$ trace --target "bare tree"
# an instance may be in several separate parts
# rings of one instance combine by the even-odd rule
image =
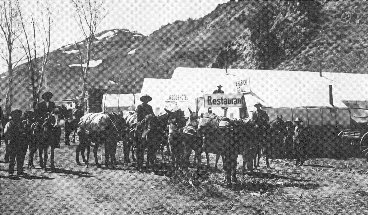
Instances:
[[[21,10],[20,4],[18,0],[17,2],[17,6],[21,22],[22,36],[21,44],[26,56],[26,62],[27,70],[30,76],[30,82],[32,94],[33,102],[33,108],[35,108],[39,100],[40,95],[43,89],[44,89],[46,68],[48,62],[50,50],[51,40],[51,12],[48,6],[42,12],[42,18],[37,19],[33,16],[30,17],[30,22],[26,22],[25,18]]]
[[[85,111],[87,111],[86,102],[86,94],[87,88],[88,74],[90,63],[92,56],[93,43],[99,25],[106,15],[105,0],[71,0],[72,3],[75,9],[75,17],[79,27],[82,32],[85,39],[83,43],[75,43],[79,51],[79,57],[81,69],[82,88],[82,92],[80,104],[83,106]]]
[[[13,102],[13,91],[14,83],[13,85],[14,77],[13,70],[22,59],[22,57],[15,58],[16,42],[20,34],[20,29],[19,14],[17,9],[11,0],[0,0],[0,28],[1,30],[0,35],[5,45],[5,49],[1,49],[0,57],[6,62],[7,66],[7,78],[8,82],[7,84],[6,103],[6,107],[5,109],[7,114],[10,114]]]

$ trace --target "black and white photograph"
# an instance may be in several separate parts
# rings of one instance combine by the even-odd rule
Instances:
[[[368,2],[363,0],[98,0],[0,0],[0,215],[103,214],[179,214],[332,214],[368,214]]]

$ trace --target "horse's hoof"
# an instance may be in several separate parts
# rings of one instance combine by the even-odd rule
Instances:
[[[79,161],[75,162],[77,163],[77,165],[81,166],[82,165]]]
[[[97,168],[101,168],[101,164],[96,164]]]

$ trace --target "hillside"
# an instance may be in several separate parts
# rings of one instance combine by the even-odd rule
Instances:
[[[268,69],[344,72],[367,73],[367,62],[368,30],[367,26],[368,10],[368,4],[364,1],[317,1],[250,1],[230,2],[219,5],[214,11],[200,19],[194,20],[178,21],[164,26],[146,37],[142,35],[124,30],[114,30],[103,32],[97,35],[96,47],[93,51],[92,57],[97,66],[91,69],[90,78],[91,87],[109,89],[116,92],[125,93],[135,93],[140,91],[144,77],[159,78],[170,78],[175,68],[179,66],[186,67],[202,67]],[[48,68],[49,85],[52,91],[56,93],[56,100],[74,97],[80,93],[79,88],[81,84],[78,73],[80,68],[69,66],[78,63],[78,56],[75,45],[68,45],[61,48],[51,53]],[[27,76],[24,71],[24,66],[19,66],[16,79],[20,84],[17,105],[25,103],[26,91]],[[1,94],[6,91],[3,85]],[[114,81],[118,85],[111,85]]]

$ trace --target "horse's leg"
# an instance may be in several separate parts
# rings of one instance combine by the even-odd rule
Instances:
[[[28,164],[28,168],[34,168],[34,162],[33,164],[34,155],[37,149],[34,141],[33,140],[29,146],[29,155]]]
[[[129,157],[130,149],[130,144],[129,140],[125,140],[123,143],[123,147],[124,161],[125,164],[130,163]]]
[[[84,148],[87,149],[87,158],[85,163],[87,166],[88,168],[89,160],[89,155],[91,151],[91,148],[88,142],[87,146],[86,144]]]
[[[73,132],[72,130],[73,137],[73,141],[72,139],[73,145],[75,143],[76,135],[76,130],[75,128]]]
[[[97,142],[96,142],[93,149],[94,159],[95,157],[95,163],[97,167],[100,167],[100,164],[98,162],[98,157],[97,153],[98,151],[98,147],[99,143]]]
[[[109,163],[110,159],[109,161],[111,154],[111,145],[110,145],[111,143],[107,141],[105,143],[105,165],[107,169],[109,167]]]
[[[221,155],[222,154],[216,153],[216,158],[215,165],[215,169],[218,169],[218,162]]]
[[[51,146],[51,154],[50,159],[51,165],[50,165],[52,170],[55,170],[54,156],[55,148],[54,146]]]
[[[71,132],[71,127],[70,129],[71,124],[67,122],[65,124],[65,145],[70,145],[70,137],[69,139]]]
[[[42,144],[39,143],[38,149],[39,153],[39,159],[40,167],[43,168],[44,168],[44,164],[43,153],[43,148]]]
[[[44,154],[44,166],[45,172],[47,170],[47,166],[48,154],[48,146],[44,146],[43,148]]]

